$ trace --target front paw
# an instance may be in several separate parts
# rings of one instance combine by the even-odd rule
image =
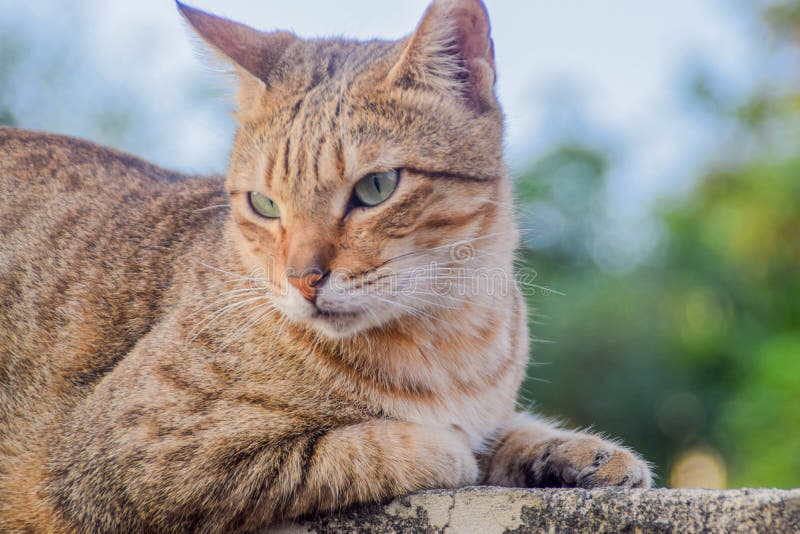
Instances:
[[[522,466],[525,472],[525,487],[569,487],[592,488],[608,486],[635,488],[647,488],[652,484],[648,465],[628,450],[615,444],[590,435],[577,434],[548,439],[534,449],[532,456]]]
[[[476,457],[471,448],[469,438],[466,433],[455,426],[451,428],[433,428],[434,434],[430,436],[435,444],[424,456],[430,470],[434,475],[434,481],[431,487],[442,488],[457,488],[474,485],[479,482],[479,469]]]
[[[489,481],[503,485],[520,485],[526,487],[565,487],[594,488],[610,486],[632,488],[648,488],[651,484],[651,477],[648,465],[632,452],[623,447],[588,434],[574,433],[561,433],[553,437],[527,445],[524,449],[508,450],[498,449]],[[514,456],[504,460],[501,455]]]

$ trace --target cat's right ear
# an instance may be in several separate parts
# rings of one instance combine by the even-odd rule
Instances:
[[[494,50],[490,32],[490,24],[487,10],[482,0],[432,0],[416,30],[405,42],[405,48],[400,59],[394,66],[387,77],[390,82],[401,86],[420,85],[444,91],[454,92],[460,95],[466,104],[478,111],[497,108],[497,100],[493,89],[496,80]]]
[[[223,59],[233,64],[240,76],[240,100],[248,100],[248,96],[242,94],[269,85],[271,74],[285,52],[298,38],[290,32],[262,32],[245,25],[220,17],[205,12],[176,1],[177,8],[189,24],[207,45]]]

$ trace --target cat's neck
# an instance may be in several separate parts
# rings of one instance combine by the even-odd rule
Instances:
[[[500,294],[489,299],[485,296],[473,299],[465,299],[460,307],[453,309],[429,310],[424,317],[405,317],[383,326],[344,339],[326,339],[309,327],[294,323],[283,327],[281,342],[296,345],[306,344],[313,347],[312,355],[319,360],[341,366],[349,372],[358,374],[377,387],[399,392],[436,396],[457,389],[469,389],[483,383],[503,366],[508,354],[506,347],[508,313],[513,296]]]

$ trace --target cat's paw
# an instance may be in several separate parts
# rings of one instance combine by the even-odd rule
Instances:
[[[516,458],[493,462],[493,471],[489,475],[489,481],[503,485],[519,485],[527,487],[561,487],[593,488],[604,487],[649,488],[652,482],[649,466],[633,452],[621,446],[589,434],[575,433],[565,433],[530,444],[522,450],[508,451],[498,450],[497,454],[514,454]]]
[[[648,465],[633,453],[625,448],[591,435],[583,434],[570,434],[570,435],[548,439],[535,448],[535,452],[523,465],[526,487],[569,487],[592,488],[610,486],[632,488],[648,488],[651,484],[651,477]]]
[[[434,485],[437,487],[456,488],[476,485],[479,481],[479,469],[476,457],[471,448],[468,436],[456,426],[449,428],[441,428],[435,429],[436,434],[435,439],[437,446],[435,451],[428,458],[439,481]]]

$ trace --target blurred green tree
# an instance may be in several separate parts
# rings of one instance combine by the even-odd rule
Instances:
[[[545,359],[553,365],[533,365],[524,393],[546,414],[565,414],[571,425],[593,425],[623,439],[656,464],[661,484],[669,483],[669,468],[687,450],[710,449],[724,459],[729,485],[800,487],[800,181],[800,94],[776,92],[769,80],[744,102],[728,103],[701,79],[694,79],[691,90],[734,133],[724,141],[690,195],[664,205],[657,215],[664,233],[655,253],[631,271],[615,274],[602,271],[593,257],[604,221],[602,195],[610,166],[602,151],[570,142],[542,157],[516,182],[523,227],[532,235],[524,240],[522,271],[527,278],[536,273],[539,282],[565,292],[565,298],[528,290],[530,303],[551,318],[545,326],[533,319],[532,330],[557,341],[544,347],[534,346],[533,359]],[[777,37],[798,37],[800,1],[772,2],[762,13]]]

